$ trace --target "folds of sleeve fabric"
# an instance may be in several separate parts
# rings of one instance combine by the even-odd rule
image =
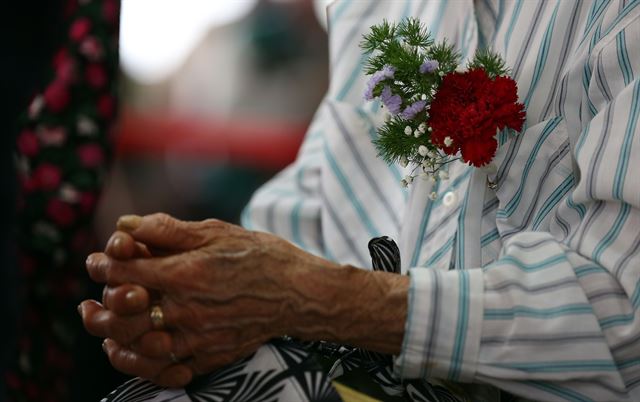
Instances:
[[[634,175],[634,169],[640,166],[640,54],[637,45],[640,35],[638,12],[620,19],[619,24],[602,29],[601,40],[590,45],[584,71],[588,71],[583,112],[592,114],[575,134],[569,133],[576,185],[557,203],[556,217],[549,230],[532,231],[530,226],[509,235],[504,241],[499,257],[487,266],[460,271],[437,272],[422,268],[411,268],[411,288],[405,338],[401,355],[396,360],[396,372],[406,378],[427,377],[489,383],[519,395],[542,400],[640,400],[640,229],[640,181]]]

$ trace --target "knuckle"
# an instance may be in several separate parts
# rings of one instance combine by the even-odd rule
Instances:
[[[102,258],[99,263],[99,268],[108,284],[113,284],[116,280],[116,273],[114,267],[114,265],[111,260],[107,258]]]
[[[109,313],[106,323],[106,329],[110,338],[112,338],[121,344],[130,344],[135,338],[135,329],[133,323],[129,323],[124,321],[113,313]]]
[[[133,335],[133,331],[131,330],[129,325],[120,325],[115,327],[115,331],[113,333],[113,338],[120,342],[124,344],[129,344],[135,340],[135,338]]]
[[[118,336],[119,326],[115,321],[115,316],[109,312],[105,312],[106,317],[104,319],[104,328],[105,334],[109,337],[120,341],[120,337]]]
[[[137,354],[129,349],[119,348],[118,350],[114,351],[110,357],[111,364],[120,371],[130,375],[135,375],[144,378],[153,378],[157,372],[155,365],[148,364]]]
[[[157,221],[158,225],[165,228],[170,228],[174,226],[174,219],[169,215],[165,213],[157,213],[152,215],[152,218]]]
[[[101,337],[106,337],[107,334],[105,330],[103,325],[101,325],[101,312],[87,312],[84,321],[84,325],[86,329],[91,335]]]
[[[229,224],[223,221],[214,218],[210,218],[200,222],[199,226],[203,229],[205,230],[218,229],[226,227]]]
[[[194,356],[196,350],[194,342],[191,338],[181,331],[176,331],[178,332],[173,333],[172,339],[173,345],[173,351],[177,357],[181,358],[185,358],[190,356]]]

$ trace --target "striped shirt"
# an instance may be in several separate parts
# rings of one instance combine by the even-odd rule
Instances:
[[[403,273],[410,273],[409,305],[402,351],[394,363],[397,374],[405,378],[423,377],[490,384],[520,396],[534,399],[583,401],[640,400],[640,179],[632,174],[640,165],[640,0],[548,1],[480,0],[448,1],[392,1],[336,0],[328,10],[331,86],[311,125],[296,161],[259,190],[243,213],[244,226],[273,232],[316,254],[343,263],[370,269],[366,243],[371,237],[385,235],[397,239],[401,252]],[[378,105],[362,101],[366,81],[359,44],[362,34],[382,20],[398,21],[408,15],[421,19],[439,41],[446,38],[468,59],[479,47],[490,47],[504,57],[518,86],[519,99],[527,106],[525,128],[519,136],[499,135],[500,148],[490,169],[476,169],[459,163],[449,166],[449,179],[434,183],[418,180],[407,191],[398,184],[406,169],[381,162],[371,142],[384,117]],[[428,198],[433,190],[439,194],[436,200]],[[489,189],[487,179],[497,185]]]

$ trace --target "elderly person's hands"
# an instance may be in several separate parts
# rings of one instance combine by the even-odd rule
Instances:
[[[104,296],[104,306],[94,301],[83,301],[81,312],[86,328],[95,335],[108,338],[105,349],[114,367],[127,373],[151,379],[160,385],[181,386],[189,382],[193,374],[209,371],[237,360],[251,353],[271,338],[287,334],[304,339],[323,339],[346,343],[386,353],[398,353],[402,340],[406,311],[407,277],[343,267],[307,253],[281,238],[265,233],[249,231],[220,221],[182,222],[161,214],[142,217],[129,217],[119,222],[119,227],[128,233],[115,233],[105,253],[92,254],[86,262],[92,280],[109,285]],[[148,309],[151,298],[163,310],[165,330],[154,329]],[[165,257],[152,256],[149,251],[164,250]]]

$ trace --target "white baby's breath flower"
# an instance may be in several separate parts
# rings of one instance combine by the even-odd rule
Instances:
[[[422,133],[424,133],[426,130],[426,125],[424,122],[422,123],[418,126],[418,130]]]
[[[406,157],[401,157],[400,161],[399,162],[400,165],[404,168],[406,168],[408,164],[408,161]]]
[[[450,146],[453,144],[453,139],[451,137],[447,136],[444,138],[444,142],[445,146],[449,147]]]
[[[404,133],[407,135],[411,135],[413,131],[411,127],[410,126],[406,126],[404,130]]]
[[[418,149],[418,152],[421,156],[426,157],[428,153],[429,150],[428,149],[425,145],[420,145]]]
[[[418,130],[415,130],[414,133],[413,132],[415,138],[419,138],[422,134],[423,133]]]

